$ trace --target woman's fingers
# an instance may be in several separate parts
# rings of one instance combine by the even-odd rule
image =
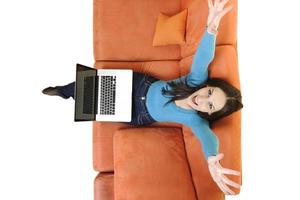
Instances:
[[[214,4],[214,8],[215,7],[219,4],[220,0],[215,0]]]
[[[239,176],[241,174],[239,173],[241,172],[230,169],[226,168],[222,168],[221,171],[223,174],[226,174]]]
[[[222,182],[223,183],[221,183],[226,190],[230,195],[234,195],[235,194],[227,185]]]
[[[226,184],[236,188],[240,188],[240,185],[237,183],[233,181],[232,181],[226,177],[227,176],[222,175],[222,179],[225,184],[226,182]]]
[[[223,9],[223,8],[229,0],[224,0],[221,2],[220,3],[219,7]]]
[[[235,194],[228,186],[221,181],[219,182],[218,183],[218,184],[221,190],[222,190],[224,194],[229,195],[227,194],[234,195]]]
[[[226,195],[228,195],[229,194],[226,189],[221,182],[216,182],[221,191]]]
[[[210,9],[213,5],[212,0],[208,0],[208,5]]]
[[[221,19],[227,12],[228,12],[232,10],[233,9],[233,5],[229,5],[231,6],[227,6],[224,10],[221,11],[219,15]]]

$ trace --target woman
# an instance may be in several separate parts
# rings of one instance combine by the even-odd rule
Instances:
[[[240,91],[221,79],[208,79],[208,67],[214,56],[217,31],[221,18],[234,7],[230,6],[224,8],[228,0],[215,0],[213,5],[212,0],[208,0],[209,14],[204,34],[195,54],[190,74],[171,81],[162,81],[148,75],[138,73],[134,73],[133,88],[133,101],[132,120],[129,124],[138,126],[143,125],[147,125],[156,122],[174,122],[183,124],[190,127],[195,135],[201,142],[203,151],[207,160],[209,169],[213,179],[225,194],[235,194],[228,186],[228,185],[239,189],[240,185],[228,179],[224,174],[241,175],[238,171],[227,169],[222,167],[219,162],[224,155],[218,152],[219,143],[217,137],[210,129],[209,124],[242,108],[241,97]],[[74,83],[64,86],[50,87],[43,90],[43,93],[49,95],[57,95],[65,98],[74,97]]]

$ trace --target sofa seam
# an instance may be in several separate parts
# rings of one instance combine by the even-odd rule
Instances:
[[[182,128],[182,134],[183,142],[184,150],[188,166],[188,170],[190,174],[191,179],[193,186],[196,199],[197,200],[198,200],[198,197],[196,189],[195,184],[192,173],[190,164],[187,153],[186,149],[185,138],[184,140],[183,126]]]
[[[179,61],[183,58],[179,59],[175,59],[161,60],[103,60],[95,59],[95,62],[144,62],[159,61]]]

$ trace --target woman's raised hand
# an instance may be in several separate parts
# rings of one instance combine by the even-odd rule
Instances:
[[[232,5],[228,6],[224,9],[224,7],[229,0],[214,0],[214,4],[213,4],[212,0],[208,0],[209,13],[207,21],[207,28],[208,32],[215,34],[217,34],[217,30],[219,26],[220,21],[223,16],[231,10],[233,9],[233,7]]]
[[[207,157],[209,158],[207,160],[210,173],[213,179],[217,184],[224,194],[228,195],[232,195],[236,194],[226,185],[229,185],[236,188],[240,188],[240,185],[228,179],[224,174],[227,174],[239,176],[240,174],[240,172],[234,170],[228,169],[222,167],[219,162],[224,156],[224,154],[217,154],[219,155]]]

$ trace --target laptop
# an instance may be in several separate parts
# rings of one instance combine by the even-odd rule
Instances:
[[[77,63],[76,69],[75,96],[75,121],[100,121],[123,122],[131,122],[132,97],[132,91],[133,71],[128,69],[99,69],[91,68]]]

